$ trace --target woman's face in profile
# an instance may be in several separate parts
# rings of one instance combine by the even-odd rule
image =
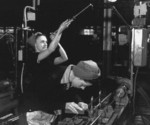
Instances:
[[[75,76],[73,80],[72,81],[72,85],[71,83],[72,87],[84,90],[87,86],[91,86],[92,84],[91,83],[81,79],[80,78]]]
[[[47,40],[46,36],[42,35],[43,36],[40,36],[36,39],[35,48],[37,52],[41,52],[46,50],[47,48]]]

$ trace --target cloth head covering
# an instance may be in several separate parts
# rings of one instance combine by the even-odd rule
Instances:
[[[35,45],[37,37],[38,37],[44,34],[40,33],[42,32],[38,32],[34,34],[33,34],[28,38],[26,42],[30,45],[35,48]]]
[[[96,62],[95,62],[91,60],[86,60],[88,61],[81,61],[76,65],[73,66],[73,69],[74,75],[84,80],[90,80],[97,79],[101,74],[101,72]]]

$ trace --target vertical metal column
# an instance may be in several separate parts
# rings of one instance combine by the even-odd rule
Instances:
[[[18,41],[17,43],[18,39],[17,40],[18,36],[17,38],[18,31],[17,26],[15,29],[15,87],[19,86],[18,85]]]
[[[112,15],[112,9],[110,8],[105,8],[104,6],[104,15],[103,30],[103,70],[102,68],[103,72],[102,70],[103,74],[102,74],[105,78],[105,76],[110,75],[111,69],[111,64],[112,60],[111,62],[112,48],[112,37],[111,39],[112,25],[111,21]],[[104,5],[105,3],[107,7],[108,0],[104,0]]]
[[[15,96],[20,96],[20,65],[19,58],[20,60],[19,46],[20,48],[19,41],[19,33],[21,29],[18,27],[16,27],[15,32],[15,86],[17,95]]]

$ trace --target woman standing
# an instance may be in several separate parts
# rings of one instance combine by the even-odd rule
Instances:
[[[49,103],[55,98],[51,95],[49,95],[50,90],[52,92],[55,85],[54,83],[53,85],[52,76],[53,72],[55,72],[56,66],[63,63],[64,61],[65,63],[68,59],[67,55],[65,51],[59,42],[60,42],[61,37],[64,30],[70,25],[73,20],[69,20],[67,19],[61,24],[56,32],[50,35],[51,42],[48,46],[48,40],[46,36],[40,32],[38,32],[32,35],[27,41],[35,50],[35,52],[30,60],[31,64],[29,65],[31,65],[29,70],[32,70],[32,73],[33,75],[30,89],[32,93],[34,96],[33,100],[30,100],[34,103],[33,107],[33,111],[35,109],[41,110],[40,109],[47,112],[51,112],[50,110]]]

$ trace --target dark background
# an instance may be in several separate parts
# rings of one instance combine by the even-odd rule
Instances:
[[[41,21],[43,19],[45,23],[48,26],[54,25],[54,23],[59,24],[57,23],[62,22],[63,19],[70,18],[75,15],[75,14],[81,10],[90,3],[91,3],[94,5],[92,9],[93,10],[87,10],[90,12],[86,12],[80,16],[79,15],[78,21],[80,21],[80,25],[83,24],[93,24],[100,25],[98,24],[102,21],[103,15],[103,0],[57,0],[41,0],[39,10],[41,11],[42,15]],[[23,10],[25,6],[32,6],[32,0],[1,0],[0,3],[0,16],[1,20],[0,21],[0,25],[7,25],[5,26],[12,25],[19,25],[22,23],[23,15]],[[128,22],[130,23],[131,19],[133,19],[133,9],[134,3],[133,5],[133,0],[116,0],[118,1],[114,4],[118,10],[127,21]],[[121,21],[118,20],[119,19],[115,17],[116,18],[113,19],[117,21],[113,21],[118,23],[115,24],[121,24]]]

